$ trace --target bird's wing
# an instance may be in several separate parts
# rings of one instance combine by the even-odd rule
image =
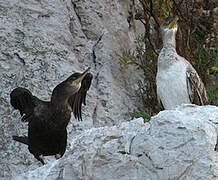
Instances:
[[[28,121],[28,118],[33,114],[35,105],[34,102],[34,100],[35,98],[29,90],[25,88],[18,87],[11,92],[10,97],[10,102],[12,106],[20,111],[20,115],[23,116],[22,119],[23,122]],[[22,115],[26,114],[25,115],[25,116]]]
[[[85,106],[86,104],[86,96],[87,92],[89,89],[90,88],[93,77],[94,76],[90,73],[88,73],[82,81],[81,86],[78,92],[69,98],[69,101],[68,101],[72,109],[73,114],[74,112],[74,117],[79,120],[82,120],[81,110],[82,104],[82,102]]]
[[[187,85],[189,96],[191,103],[193,103],[199,105],[204,105],[208,104],[208,98],[205,87],[202,81],[197,73],[194,68],[190,65],[189,65],[186,72]]]

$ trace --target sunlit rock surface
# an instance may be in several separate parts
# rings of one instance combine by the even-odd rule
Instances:
[[[218,152],[213,151],[217,142],[216,122],[218,122],[218,107],[210,106],[201,107],[193,105],[178,106],[175,110],[166,110],[153,117],[149,123],[144,123],[143,119],[136,119],[129,122],[124,122],[119,125],[108,127],[94,128],[85,131],[79,135],[75,136],[70,142],[70,147],[62,159],[50,161],[47,165],[15,177],[12,179],[27,179],[31,180],[40,179],[52,180],[57,179],[86,180],[94,179],[97,180],[109,180],[113,179],[126,180],[142,180],[140,179],[153,180],[180,179],[187,180],[216,180],[218,177]]]

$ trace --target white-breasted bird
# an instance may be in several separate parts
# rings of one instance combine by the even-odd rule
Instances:
[[[177,16],[173,17],[169,17],[165,19],[161,25],[161,30],[163,41],[163,47],[159,55],[158,60],[158,67],[156,79],[157,91],[158,100],[162,105],[165,109],[170,109],[174,108],[179,105],[184,104],[191,104],[204,105],[208,103],[208,97],[203,83],[196,71],[190,63],[184,58],[178,55],[176,51],[176,34],[178,27],[177,20],[178,22],[178,17]]]

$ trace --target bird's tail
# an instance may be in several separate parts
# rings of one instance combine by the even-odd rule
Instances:
[[[29,141],[27,136],[12,136],[12,139],[19,142],[24,144],[29,145]]]

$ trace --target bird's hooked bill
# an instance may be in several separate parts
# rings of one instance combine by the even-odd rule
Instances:
[[[81,75],[79,78],[72,82],[77,84],[81,83],[81,82],[84,78],[91,68],[89,66]]]

